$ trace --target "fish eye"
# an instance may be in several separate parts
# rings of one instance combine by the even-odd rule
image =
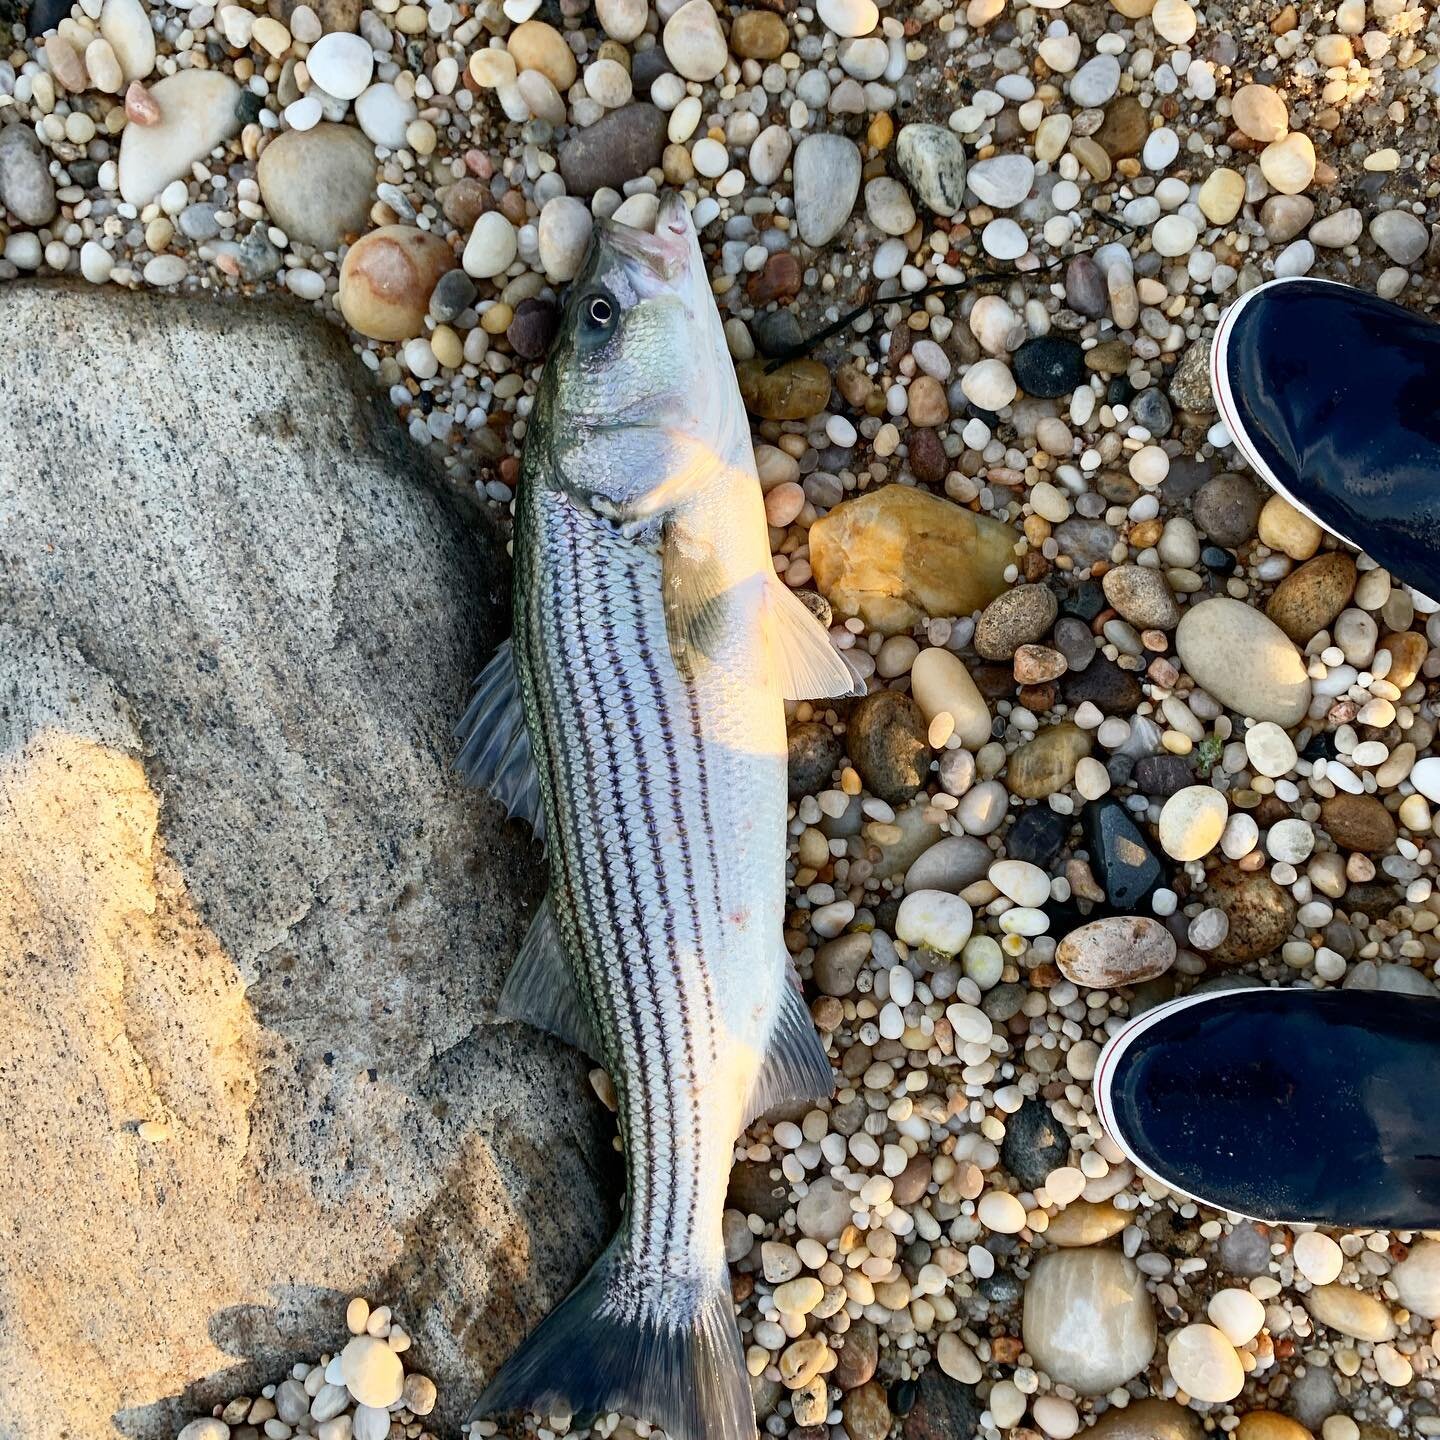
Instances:
[[[583,346],[588,349],[600,346],[609,338],[618,321],[618,305],[607,292],[597,290],[582,299],[580,306],[579,323],[579,338]]]

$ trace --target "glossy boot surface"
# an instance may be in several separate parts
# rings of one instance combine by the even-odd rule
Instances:
[[[1211,353],[1211,379],[1218,412],[1243,455],[1262,478],[1323,527],[1369,555],[1426,596],[1440,597],[1440,325],[1417,313],[1346,285],[1306,277],[1268,282],[1243,296],[1222,318]]]
[[[1140,1014],[1105,1045],[1094,1081],[1102,1123],[1136,1165],[1172,1189],[1213,1207],[1260,1220],[1413,1230],[1440,1226],[1440,1132],[1435,1099],[1440,1080],[1440,999],[1377,991],[1270,990],[1249,988],[1187,996]]]

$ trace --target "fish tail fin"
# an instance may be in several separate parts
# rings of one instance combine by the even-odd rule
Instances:
[[[711,1282],[697,1279],[656,1281],[632,1262],[622,1248],[623,1230],[575,1289],[526,1340],[493,1379],[468,1418],[565,1405],[574,1416],[618,1411],[660,1425],[672,1440],[756,1440],[752,1395],[724,1269]]]

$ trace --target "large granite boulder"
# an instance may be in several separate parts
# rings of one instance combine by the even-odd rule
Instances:
[[[503,548],[413,451],[344,342],[306,312],[12,285],[0,307],[0,1106],[0,1432],[9,1437],[173,1436],[185,1417],[270,1380],[343,1337],[343,1297],[355,1292],[395,1304],[452,1422],[519,1338],[575,1280],[608,1231],[612,1158],[580,1056],[535,1032],[495,1020],[494,1003],[544,872],[539,848],[492,803],[455,783],[450,732],[469,683],[505,627]]]

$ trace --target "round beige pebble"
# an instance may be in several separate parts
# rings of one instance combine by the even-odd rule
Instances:
[[[824,1287],[818,1279],[812,1276],[802,1276],[777,1286],[772,1297],[776,1307],[781,1313],[800,1316],[808,1315],[818,1306],[824,1294]]]
[[[349,1302],[346,1312],[346,1326],[352,1335],[360,1335],[365,1333],[370,1311],[369,1303],[362,1297],[355,1297]]]
[[[1232,117],[1238,129],[1249,138],[1268,144],[1282,140],[1289,132],[1289,116],[1285,101],[1273,87],[1261,84],[1247,84],[1237,90],[1232,100]]]
[[[404,1381],[403,1365],[399,1357],[382,1338],[362,1334],[351,1340],[341,1353],[341,1376],[346,1387],[359,1404],[383,1410],[399,1399],[402,1393]]]
[[[1247,1290],[1236,1288],[1226,1288],[1218,1291],[1211,1298],[1207,1306],[1207,1314],[1210,1320],[1234,1346],[1242,1346],[1259,1334],[1265,1323],[1265,1310],[1262,1302]]]
[[[1201,859],[1218,844],[1224,831],[1229,812],[1225,796],[1207,784],[1183,787],[1170,797],[1162,808],[1159,821],[1159,836],[1162,847],[1171,858],[1184,862]]]
[[[1318,551],[1323,533],[1320,526],[1277,493],[1267,500],[1259,515],[1257,529],[1260,540],[1272,550],[1280,551],[1294,560],[1301,561],[1311,558]]]
[[[1245,1371],[1234,1346],[1217,1327],[1205,1324],[1190,1324],[1175,1332],[1168,1340],[1167,1361],[1176,1384],[1193,1398],[1206,1403],[1223,1403],[1235,1398],[1244,1387]]]
[[[1245,197],[1245,177],[1237,171],[1226,167],[1221,167],[1211,172],[1202,185],[1197,198],[1198,205],[1207,220],[1214,224],[1227,224],[1234,219],[1239,212]]]
[[[1292,1252],[1297,1269],[1313,1285],[1328,1285],[1340,1276],[1344,1258],[1340,1245],[1331,1237],[1318,1231],[1304,1233],[1296,1237]]]
[[[1265,147],[1260,156],[1260,170],[1270,186],[1282,195],[1295,195],[1304,191],[1314,179],[1316,168],[1316,156],[1313,144],[1304,133],[1295,132]]]
[[[1012,1194],[1002,1191],[990,1191],[980,1198],[977,1208],[977,1215],[982,1225],[995,1233],[1018,1234],[1026,1225],[1026,1212],[1020,1201]]]

